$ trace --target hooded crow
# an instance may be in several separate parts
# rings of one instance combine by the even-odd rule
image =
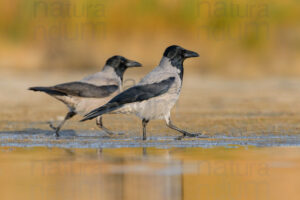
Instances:
[[[103,105],[109,101],[112,97],[121,92],[122,89],[123,75],[127,68],[134,67],[139,67],[142,65],[140,63],[125,58],[121,56],[113,56],[107,60],[105,65],[101,71],[97,73],[88,76],[78,81],[70,82],[57,85],[49,87],[30,87],[29,90],[36,91],[44,92],[53,97],[59,100],[65,104],[69,109],[69,111],[66,115],[63,121],[55,128],[51,123],[50,127],[54,129],[57,137],[59,137],[59,132],[62,127],[67,120],[71,118],[77,114],[83,115],[98,107]],[[96,121],[98,127],[102,129],[109,134],[114,134],[103,126],[101,115]]]
[[[136,85],[120,93],[103,106],[96,109],[85,115],[85,116],[81,121],[89,120],[107,113],[131,113],[136,115],[142,119],[143,131],[143,140],[146,140],[146,126],[149,121],[155,119],[165,119],[167,126],[170,128],[180,132],[183,135],[177,138],[180,139],[186,136],[191,137],[199,136],[202,134],[192,134],[173,125],[170,118],[170,112],[179,97],[182,86],[183,76],[184,71],[183,64],[184,60],[191,57],[198,57],[199,55],[195,52],[187,50],[179,46],[173,45],[166,49],[158,66],[148,74]]]

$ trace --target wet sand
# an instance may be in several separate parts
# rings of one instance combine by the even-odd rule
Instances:
[[[172,119],[176,125],[192,132],[200,132],[211,137],[234,137],[249,138],[259,136],[267,137],[280,136],[299,136],[300,131],[300,80],[268,78],[257,80],[231,80],[212,77],[199,77],[187,73],[185,77],[181,97],[172,112]],[[30,135],[30,130],[33,129],[32,136],[40,135],[47,143],[47,138],[42,135],[50,135],[49,121],[56,123],[63,119],[67,109],[62,103],[47,95],[26,90],[28,87],[38,85],[45,86],[68,81],[76,80],[89,73],[43,72],[10,74],[6,72],[1,73],[0,86],[1,93],[0,100],[1,107],[0,114],[0,137]],[[119,139],[132,139],[141,137],[141,122],[136,116],[106,115],[103,122],[111,129],[126,134]],[[62,136],[66,138],[71,130],[76,135],[88,136],[92,132],[101,137],[105,134],[97,128],[94,121],[79,123],[81,116],[76,116],[67,122],[63,128]],[[164,121],[157,120],[149,122],[148,131],[148,137],[166,137],[170,140],[179,134],[166,127]],[[132,85],[133,81],[143,76],[129,73],[126,77],[125,87]]]

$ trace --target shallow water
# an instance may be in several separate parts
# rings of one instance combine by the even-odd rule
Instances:
[[[300,146],[300,136],[296,135],[281,135],[247,136],[233,136],[219,135],[209,136],[206,138],[185,138],[181,140],[176,140],[176,136],[152,136],[147,138],[147,141],[143,141],[141,137],[136,136],[134,137],[126,135],[118,135],[109,137],[102,131],[81,131],[67,130],[61,131],[59,139],[55,137],[53,131],[40,129],[26,129],[19,131],[0,131],[0,146],[23,147],[50,147],[73,148],[117,148],[124,147],[122,148],[145,147],[167,148],[182,147],[202,147],[206,148],[211,147],[222,147],[235,148],[236,145],[243,146],[270,147],[268,146]]]
[[[215,147],[211,148],[170,148],[166,149],[152,148],[76,149],[37,147],[32,148],[0,147],[0,185],[1,199],[105,199],[109,200],[120,199],[165,199],[231,199],[299,199],[300,175],[300,147],[249,147],[236,146],[236,148]]]

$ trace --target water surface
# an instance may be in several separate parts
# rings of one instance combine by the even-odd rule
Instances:
[[[235,148],[216,147],[210,148],[170,148],[166,149],[152,148],[128,148],[84,149],[72,148],[68,149],[60,148],[34,147],[29,148],[17,147],[0,147],[0,185],[1,199],[105,199],[109,200],[126,199],[134,200],[145,199],[185,199],[246,199],[299,199],[300,175],[300,147],[267,147],[235,146]]]

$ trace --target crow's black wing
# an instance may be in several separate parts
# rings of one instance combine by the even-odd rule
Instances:
[[[68,82],[70,83],[65,83],[53,86],[54,87],[33,87],[29,88],[30,90],[37,91],[42,91],[48,93],[48,94],[57,95],[68,96],[66,95],[73,96],[83,97],[90,98],[101,98],[106,97],[118,90],[118,86],[117,85],[113,85],[97,86],[92,84],[81,82]]]
[[[151,98],[156,97],[165,93],[169,90],[171,86],[174,82],[175,81],[175,77],[171,77],[169,78],[164,80],[160,82],[156,83],[142,85],[138,85],[130,88],[124,91],[112,99],[106,104],[103,106],[96,109],[85,115],[84,119],[80,121],[84,121],[92,119],[98,116],[115,110],[121,107],[126,104],[131,103],[138,102],[150,99]]]

